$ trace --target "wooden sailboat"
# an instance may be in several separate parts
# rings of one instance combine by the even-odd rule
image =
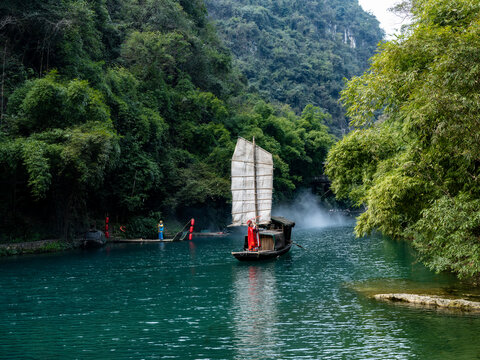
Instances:
[[[239,136],[232,159],[231,172],[232,208],[232,226],[245,226],[249,220],[255,220],[259,228],[259,251],[248,251],[248,237],[246,236],[242,251],[231,252],[234,257],[242,261],[254,261],[275,258],[288,252],[292,246],[291,231],[296,223],[282,217],[271,217],[273,182],[273,155],[255,144],[255,138],[252,143]]]

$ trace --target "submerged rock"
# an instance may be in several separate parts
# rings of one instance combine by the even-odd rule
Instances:
[[[464,311],[480,311],[480,302],[472,301],[461,299],[453,299],[443,298],[439,296],[433,296],[412,294],[402,293],[391,293],[389,294],[377,294],[373,296],[374,299],[383,301],[400,302],[424,306],[431,306],[443,308],[463,310]]]

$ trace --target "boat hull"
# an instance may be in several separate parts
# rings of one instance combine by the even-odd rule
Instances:
[[[292,246],[291,235],[292,229],[295,225],[294,222],[282,217],[271,217],[271,221],[265,228],[260,230],[258,236],[260,247],[258,251],[248,251],[248,236],[245,236],[243,250],[241,251],[232,252],[233,256],[240,261],[261,261],[276,258],[288,252]]]
[[[93,249],[100,248],[106,245],[106,243],[105,241],[89,240],[84,240],[82,243],[82,247],[86,249]]]
[[[260,261],[272,259],[276,258],[285,254],[290,250],[292,244],[289,244],[282,249],[274,250],[247,251],[232,252],[233,256],[240,261]]]

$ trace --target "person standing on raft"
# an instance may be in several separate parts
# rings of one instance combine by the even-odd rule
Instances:
[[[158,239],[163,240],[164,225],[162,220],[160,220],[157,226],[158,232]]]
[[[258,251],[259,249],[258,236],[258,229],[256,225],[252,220],[248,220],[247,222],[248,228],[248,250],[251,251]]]

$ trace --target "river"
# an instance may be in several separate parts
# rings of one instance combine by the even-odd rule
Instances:
[[[306,249],[292,248],[290,253],[277,260],[256,264],[239,262],[230,255],[230,251],[238,249],[242,241],[238,236],[225,239],[197,238],[190,242],[140,245],[111,245],[96,251],[74,251],[63,253],[0,259],[0,359],[71,359],[307,359],[480,359],[480,344],[477,337],[480,326],[480,315],[446,312],[380,303],[365,296],[358,288],[394,283],[448,289],[457,286],[455,279],[447,275],[435,275],[416,262],[409,245],[379,236],[357,239],[352,235],[353,225],[310,229],[293,229],[294,240]]]

